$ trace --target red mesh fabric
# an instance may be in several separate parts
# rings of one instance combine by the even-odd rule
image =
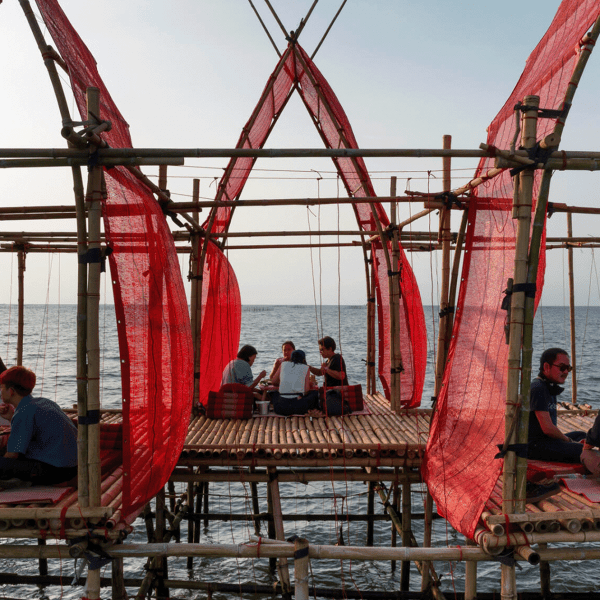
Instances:
[[[201,404],[206,404],[209,392],[220,388],[223,371],[230,360],[236,356],[239,345],[241,325],[241,300],[238,283],[233,270],[227,258],[213,242],[208,245],[204,269],[203,281],[201,343],[200,350],[200,385],[199,400]]]
[[[503,331],[506,313],[500,308],[508,278],[513,275],[516,227],[511,217],[513,183],[506,170],[499,176],[476,189],[476,199],[470,204],[462,283],[443,389],[438,400],[438,410],[433,419],[423,469],[423,473],[440,513],[460,532],[472,537],[484,504],[489,497],[502,468],[502,460],[494,460],[498,444],[503,442],[508,348]],[[504,149],[509,147],[515,131],[513,107],[527,95],[540,95],[540,108],[560,109],[578,54],[578,42],[598,15],[600,4],[599,0],[567,1],[562,3],[548,31],[528,59],[524,72],[508,100],[488,129],[488,143]],[[538,122],[538,140],[554,130],[555,120],[543,119]],[[541,293],[545,266],[543,246],[537,281],[537,299]],[[478,175],[493,167],[493,159],[482,159],[477,171]],[[541,172],[536,171],[534,192],[535,203]]]
[[[255,110],[244,129],[236,147],[262,147],[287,101],[295,83],[302,98],[326,146],[332,148],[358,148],[357,143],[346,115],[326,80],[299,45],[287,48],[270,78]],[[399,265],[392,265],[392,270],[402,272],[400,312],[402,357],[404,370],[401,377],[401,401],[406,408],[419,406],[424,382],[426,359],[426,331],[422,304],[413,272],[400,245]],[[385,393],[389,396],[390,369],[388,269],[381,244],[373,244],[377,292],[379,328],[379,374]],[[349,195],[355,197],[376,196],[363,159],[338,158],[334,160]],[[217,199],[232,200],[239,197],[253,165],[254,160],[232,158],[220,183]],[[368,203],[355,205],[358,224],[365,230],[376,230],[375,221]],[[213,231],[221,231],[227,228],[230,216],[230,208],[220,208],[213,226]],[[390,224],[382,205],[375,204],[377,214],[383,228]]]
[[[173,240],[159,205],[147,189],[125,169],[119,167],[105,171],[108,196],[103,212],[107,243],[113,250],[110,263],[119,336],[123,400],[124,444],[123,517],[140,508],[163,487],[178,460],[187,433],[193,388],[193,354],[187,303]],[[112,130],[102,135],[112,147],[131,147],[128,126],[112,100],[97,71],[94,58],[73,28],[55,0],[38,0],[39,9],[59,51],[68,66],[73,90],[82,118],[86,116],[85,91],[88,86],[99,87],[101,101],[100,118],[112,121]]]

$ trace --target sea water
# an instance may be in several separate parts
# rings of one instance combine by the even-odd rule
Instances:
[[[366,306],[281,306],[246,306],[243,310],[241,344],[253,344],[259,351],[253,370],[256,375],[263,369],[269,372],[285,341],[289,339],[306,352],[308,364],[319,366],[318,339],[326,335],[333,337],[344,355],[350,384],[366,382]],[[344,515],[366,512],[367,487],[361,482],[319,482],[306,485],[285,483],[280,484],[283,512],[298,514],[298,520],[284,522],[286,536],[298,535],[315,544],[365,545],[367,524],[347,521]],[[75,305],[26,305],[25,310],[24,353],[23,362],[38,374],[36,393],[54,399],[65,408],[76,403]],[[400,586],[400,564],[394,573],[389,562],[312,560],[310,585],[358,590],[398,590]],[[193,569],[187,570],[186,559],[169,559],[169,578],[181,580],[267,584],[275,580],[267,559],[195,558]],[[577,307],[576,314],[578,369],[578,401],[600,406],[598,387],[600,367],[600,308]],[[118,345],[113,307],[101,307],[100,328],[102,382],[101,395],[103,408],[120,407],[120,379]],[[570,348],[569,308],[541,307],[536,317],[534,332],[534,370],[543,348],[553,346]],[[64,576],[64,587],[0,586],[1,597],[80,599],[83,590],[69,586],[74,572],[74,560],[49,560],[49,573]],[[597,562],[551,563],[552,591],[557,592],[588,592],[599,588]],[[215,513],[248,514],[252,512],[250,490],[246,483],[211,485],[210,510]],[[252,522],[211,522],[201,533],[200,543],[236,544],[245,542],[254,531]],[[4,305],[0,311],[0,354],[8,365],[15,364],[17,315],[15,306]],[[422,407],[428,408],[433,391],[434,352],[437,339],[437,307],[425,307],[428,336],[427,372]],[[447,597],[452,597],[452,590],[463,591],[464,567],[461,563],[434,562],[435,568]],[[488,592],[500,592],[500,563],[492,562],[478,565],[478,590]],[[434,521],[434,546],[464,546],[465,540],[441,519]],[[519,591],[539,591],[539,569],[521,562],[522,570],[517,573]],[[4,560],[0,571],[32,575],[37,573],[37,561]],[[390,522],[377,521],[374,527],[374,546],[390,546]],[[145,560],[125,559],[125,577],[143,578]],[[412,500],[414,513],[423,513],[424,487],[413,486]],[[145,542],[145,527],[139,519],[127,542]],[[173,590],[170,595],[177,598],[207,598],[203,591]],[[336,514],[336,521],[310,522],[301,518],[309,514]],[[260,511],[266,511],[266,488],[263,483],[259,487]],[[420,590],[420,578],[413,567],[410,588]],[[417,539],[422,540],[422,521],[414,520],[413,527]],[[254,597],[214,593],[212,598]],[[376,513],[383,514],[384,510],[376,494]],[[570,400],[569,385],[560,399]],[[103,589],[102,598],[111,598],[110,589]],[[188,538],[183,524],[182,539]],[[108,566],[102,575],[111,575]],[[263,522],[262,533],[266,536],[266,526]]]

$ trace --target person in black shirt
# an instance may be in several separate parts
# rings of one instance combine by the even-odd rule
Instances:
[[[558,348],[550,348],[543,352],[540,359],[540,370],[536,379],[532,382],[530,390],[530,410],[528,442],[528,458],[539,460],[559,462],[580,463],[583,447],[582,442],[586,434],[582,431],[575,431],[563,434],[557,426],[557,396],[562,393],[563,389],[559,384],[563,384],[572,368],[568,354],[565,350]]]
[[[319,340],[319,351],[324,361],[319,368],[315,367],[310,367],[310,371],[315,375],[324,376],[326,387],[333,387],[343,385],[348,385],[345,362],[342,356],[336,353],[336,344],[333,338],[326,336]]]

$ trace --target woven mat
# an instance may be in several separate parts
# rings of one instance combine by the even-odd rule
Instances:
[[[556,476],[576,474],[586,474],[585,466],[580,463],[568,463],[548,462],[533,460],[528,460],[528,465],[527,479],[531,481],[538,479],[540,474],[547,478],[552,478]],[[538,475],[536,479],[535,475]]]
[[[290,418],[295,416],[300,417],[306,417],[311,415],[301,414],[295,414],[287,416],[283,415],[279,415],[273,412],[270,412],[266,415],[259,414],[257,411],[252,414],[252,418],[263,417]],[[370,415],[371,413],[369,408],[365,405],[362,411],[356,411],[349,413],[347,413],[343,416]]]
[[[572,492],[582,495],[590,501],[595,502],[600,502],[600,481],[597,479],[573,478],[565,478],[561,480],[565,486]]]
[[[0,504],[44,503],[54,504],[58,502],[64,497],[72,492],[74,488],[65,487],[43,486],[32,486],[34,487],[16,488],[0,491]]]

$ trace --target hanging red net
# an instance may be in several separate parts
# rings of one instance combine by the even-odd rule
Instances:
[[[206,404],[209,391],[215,391],[220,388],[222,375],[225,367],[232,358],[236,356],[239,347],[241,324],[241,301],[238,283],[233,270],[227,258],[212,241],[208,246],[204,267],[202,292],[202,321],[200,351],[200,377],[199,400],[201,404]]]
[[[193,389],[193,352],[187,303],[173,239],[160,207],[148,189],[124,168],[117,167],[105,171],[108,197],[103,209],[107,245],[113,250],[110,259],[120,350],[124,420],[123,439],[124,456],[123,511],[124,518],[141,507],[163,487],[177,462],[187,433]],[[72,26],[55,0],[37,0],[38,7],[59,51],[68,67],[76,102],[84,120],[87,113],[85,96],[87,87],[94,86],[100,89],[100,118],[112,122],[112,130],[101,135],[113,147],[131,147],[131,141],[127,124],[118,110],[97,71],[95,60]]]
[[[501,472],[502,461],[494,459],[498,444],[503,443],[508,349],[504,333],[506,314],[501,307],[508,278],[513,275],[516,227],[511,217],[513,186],[508,170],[476,189],[476,195],[470,204],[461,289],[449,356],[425,457],[423,472],[439,512],[460,532],[471,538],[483,508]],[[527,61],[524,72],[508,100],[488,129],[488,143],[507,150],[515,132],[514,106],[527,95],[539,95],[541,108],[560,109],[579,53],[579,41],[599,14],[600,0],[567,0],[562,3],[552,24]],[[538,140],[554,130],[555,120],[542,118],[538,122]],[[545,265],[545,244],[543,244],[537,280],[537,301],[541,295]],[[493,166],[493,159],[482,159],[475,175],[480,176]],[[534,191],[534,210],[541,173],[536,171]]]
[[[295,84],[326,146],[330,148],[358,148],[350,123],[337,98],[323,76],[300,46],[290,44],[272,74],[251,117],[244,128],[236,148],[262,148],[286,103]],[[379,326],[379,374],[385,392],[389,397],[390,371],[400,365],[391,365],[389,352],[390,342],[388,271],[401,271],[400,329],[403,370],[401,377],[401,402],[406,408],[419,406],[423,387],[426,363],[426,330],[421,299],[413,272],[400,244],[399,263],[388,267],[381,243],[374,243],[373,250],[376,279]],[[334,158],[335,163],[349,196],[357,198],[375,195],[363,158]],[[238,199],[253,166],[254,159],[232,158],[218,188],[217,199],[230,201]],[[362,230],[376,230],[376,221],[368,202],[354,205],[358,222]],[[227,228],[230,217],[230,208],[219,208],[212,231],[222,231]],[[376,214],[383,229],[390,224],[381,204],[374,203]],[[203,226],[210,225],[208,219]],[[391,252],[391,242],[387,249]]]

